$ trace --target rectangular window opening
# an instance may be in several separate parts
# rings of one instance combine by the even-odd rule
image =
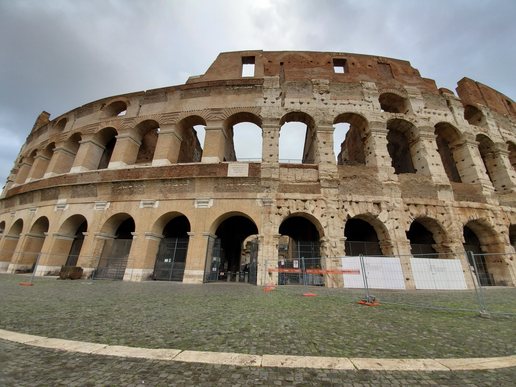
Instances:
[[[340,73],[342,74],[347,72],[347,63],[346,59],[340,59],[337,58],[333,59],[333,65],[334,73]]]
[[[242,57],[242,72],[241,76],[244,77],[254,77],[255,73],[255,57],[253,56],[248,56],[246,57]]]

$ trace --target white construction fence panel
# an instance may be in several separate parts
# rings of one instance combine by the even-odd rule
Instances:
[[[404,278],[401,265],[399,258],[387,257],[374,257],[362,256],[364,264],[367,278],[368,287],[379,289],[405,289]],[[342,257],[342,269],[353,271],[359,270],[361,274],[343,274],[344,288],[365,288],[364,279],[360,262],[361,257]]]
[[[413,276],[415,283],[416,289],[452,290],[465,289],[467,288],[463,270],[459,259],[443,259],[421,258],[410,258]]]

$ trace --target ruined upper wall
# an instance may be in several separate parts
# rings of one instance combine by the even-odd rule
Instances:
[[[360,82],[374,82],[383,87],[402,85],[418,87],[422,92],[438,94],[438,90],[433,80],[421,77],[417,69],[413,68],[409,62],[385,57],[335,52],[319,52],[285,51],[270,52],[264,51],[242,51],[236,52],[221,53],[203,76],[189,78],[188,83],[242,78],[242,58],[254,58],[255,68],[254,77],[258,78],[266,76],[279,76],[282,81],[295,81],[315,79],[327,79],[333,82],[345,83]],[[334,64],[340,64],[345,68],[345,73],[335,73]]]
[[[481,83],[465,77],[458,82],[457,93],[464,105],[471,105],[475,106],[479,104],[487,107],[496,112],[514,117],[516,117],[516,108],[513,100],[501,93]]]

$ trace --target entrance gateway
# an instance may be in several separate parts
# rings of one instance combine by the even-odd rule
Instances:
[[[258,237],[257,239],[258,230],[254,222],[244,216],[238,215],[234,215],[222,221],[218,227],[214,235],[209,237],[206,259],[204,282],[214,282],[218,281],[237,282],[248,282],[252,284],[257,284],[257,261],[259,248]]]

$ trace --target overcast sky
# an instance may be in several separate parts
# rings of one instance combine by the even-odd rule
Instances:
[[[408,60],[426,77],[435,79],[439,87],[455,89],[457,81],[466,76],[486,84],[514,99],[516,94],[515,70],[516,66],[516,2],[509,0],[398,0],[341,0],[289,0],[267,1],[225,0],[0,0],[0,180],[3,184],[23,143],[39,113],[45,109],[53,118],[82,104],[112,95],[185,83],[189,75],[203,74],[219,52],[254,49],[273,50],[302,50],[350,52],[385,56]]]

